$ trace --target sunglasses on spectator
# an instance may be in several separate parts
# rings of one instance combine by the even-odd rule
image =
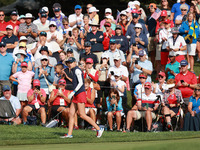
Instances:
[[[163,76],[158,76],[158,78],[163,78]]]
[[[57,26],[51,25],[48,27],[55,27]]]
[[[181,11],[187,11],[187,9],[181,9]]]
[[[47,59],[43,59],[40,61],[49,61]]]
[[[139,77],[139,79],[147,79],[144,77]]]
[[[194,91],[200,91],[200,89],[194,89]]]
[[[0,16],[6,16],[4,14],[0,14]]]
[[[65,26],[66,25],[67,26],[69,24],[62,24]]]
[[[141,29],[139,27],[135,27],[135,29]]]
[[[87,7],[88,10],[90,7]]]

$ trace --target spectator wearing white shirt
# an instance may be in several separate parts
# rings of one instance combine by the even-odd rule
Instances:
[[[39,52],[41,48],[41,46],[47,46],[49,51],[49,55],[51,56],[52,54],[52,50],[51,52],[52,48],[51,43],[48,43],[47,40],[47,33],[43,31],[41,33],[40,31],[39,40],[39,41],[32,44],[31,51],[31,52],[34,56],[35,61],[36,60],[42,56]]]
[[[186,43],[184,39],[180,34],[179,36],[179,29],[177,27],[173,27],[171,30],[172,33],[172,37],[169,37],[166,44],[168,50],[170,51],[169,54],[174,53],[175,53],[176,57],[176,62],[177,60],[180,64],[181,60],[184,60],[186,55],[187,55],[187,47]]]
[[[82,23],[83,23],[83,19],[82,8],[80,5],[76,5],[74,9],[75,13],[70,15],[69,16],[69,21],[70,27],[74,28],[77,27],[81,27]]]
[[[51,21],[49,25],[49,27],[50,31],[48,32],[47,33],[47,42],[51,44],[52,46],[51,50],[53,54],[53,58],[54,56],[57,60],[59,59],[59,55],[58,51],[62,50],[61,49],[59,45],[63,39],[63,35],[58,31],[56,30],[57,28],[56,23],[55,21]]]
[[[159,32],[159,43],[163,44],[162,45],[161,50],[161,70],[164,71],[165,69],[166,64],[167,64],[169,52],[167,49],[166,43],[167,45],[167,39],[169,39],[172,35],[170,25],[171,27],[171,21],[168,19],[167,18],[164,22],[165,26],[165,28]]]
[[[121,62],[120,60],[120,62],[124,65],[126,65],[126,62],[125,57],[123,51],[122,51],[118,49],[117,48],[116,39],[112,39],[111,37],[110,42],[110,49],[104,52],[105,53],[109,56],[109,60],[110,66],[114,66],[114,56],[118,54],[119,55],[120,55]]]

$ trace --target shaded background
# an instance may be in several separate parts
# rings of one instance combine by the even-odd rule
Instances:
[[[67,16],[68,16],[73,13],[74,13],[74,6],[78,4],[82,6],[83,11],[82,12],[83,14],[86,13],[86,5],[89,3],[93,4],[96,8],[100,10],[99,14],[100,18],[100,20],[103,19],[104,15],[105,8],[110,7],[113,11],[113,16],[116,17],[117,11],[118,10],[120,11],[126,9],[128,4],[129,0],[0,0],[0,9],[5,11],[6,16],[9,16],[12,10],[18,10],[19,15],[29,12],[33,14],[36,18],[38,12],[41,7],[46,6],[49,8],[50,14],[49,16],[51,17],[53,16],[52,5],[56,2],[60,3],[62,7],[62,12]],[[153,2],[157,4],[160,4],[161,0],[139,0],[141,4],[141,6],[145,11],[148,15],[149,12],[147,8],[149,4]],[[171,7],[176,1],[177,0],[168,0],[168,1]],[[9,17],[6,17],[6,20],[9,20]],[[188,4],[191,0],[187,0]]]

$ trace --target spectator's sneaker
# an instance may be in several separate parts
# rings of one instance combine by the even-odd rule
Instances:
[[[151,132],[151,130],[147,130],[147,132]]]
[[[197,62],[199,62],[200,60],[197,56]]]
[[[75,130],[79,130],[79,127],[78,126],[74,126],[73,130],[74,129]]]
[[[109,129],[109,131],[113,132],[113,129]]]
[[[28,122],[23,122],[23,125],[28,125]]]
[[[73,136],[72,135],[64,134],[66,135],[59,137],[62,138],[73,138]]]
[[[97,130],[97,138],[100,138],[102,135],[104,131],[104,128],[100,128],[100,130]]]
[[[171,123],[167,123],[167,128],[169,131],[173,131]]]
[[[42,128],[43,127],[46,127],[46,124],[45,123],[41,123]]]
[[[128,133],[131,131],[128,129],[126,129],[125,132]]]

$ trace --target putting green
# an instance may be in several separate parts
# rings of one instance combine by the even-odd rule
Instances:
[[[19,150],[23,149],[34,150],[64,150],[68,149],[73,150],[80,150],[78,149],[85,150],[93,149],[98,150],[103,150],[107,149],[112,150],[122,150],[120,149],[129,150],[137,149],[144,150],[161,150],[159,149],[166,150],[172,149],[179,150],[189,150],[187,149],[195,150],[199,150],[200,144],[200,138],[194,138],[192,139],[170,140],[156,141],[127,142],[123,142],[103,143],[89,143],[79,144],[81,143],[75,144],[58,144],[38,145],[24,145],[4,146],[0,146],[0,149],[3,150]],[[66,141],[68,140],[67,138]]]

